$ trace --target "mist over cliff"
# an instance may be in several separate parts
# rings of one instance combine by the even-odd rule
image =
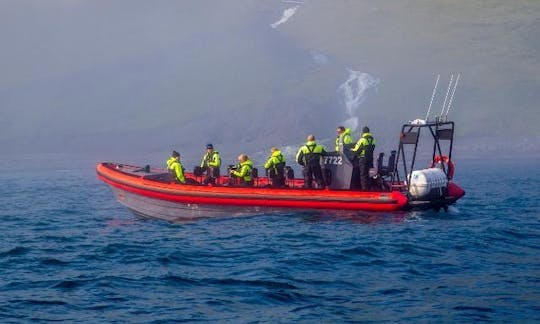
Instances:
[[[457,148],[463,152],[478,154],[503,151],[540,155],[540,140],[538,104],[540,100],[540,3],[536,1],[388,1],[384,2],[360,1],[78,1],[53,0],[41,1],[0,1],[0,61],[3,67],[0,77],[0,142],[4,152],[91,152],[105,158],[132,152],[157,156],[159,161],[174,148],[198,156],[207,142],[213,142],[228,158],[243,152],[267,151],[270,146],[296,146],[311,132],[328,145],[333,141],[336,126],[342,124],[353,127],[356,139],[362,126],[369,125],[377,137],[380,150],[396,147],[399,128],[404,121],[425,117],[437,73],[441,75],[438,94],[433,107],[433,115],[439,113],[450,74],[462,73],[449,117],[457,122]]]

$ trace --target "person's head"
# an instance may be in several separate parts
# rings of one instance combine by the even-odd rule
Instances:
[[[206,145],[206,149],[211,151],[212,149],[213,151],[213,145],[210,143]]]
[[[340,134],[344,132],[345,131],[345,127],[343,126],[338,126],[337,129],[337,133]]]
[[[238,161],[240,162],[244,162],[248,160],[248,156],[245,154],[240,154],[238,157]]]
[[[363,133],[369,133],[370,131],[369,127],[368,126],[364,126],[362,130]]]
[[[180,156],[180,155],[177,151],[173,150],[172,155],[172,157],[177,158],[181,157]]]
[[[278,148],[276,147],[271,147],[270,152],[271,150],[271,154],[272,153],[278,150]]]
[[[315,136],[311,134],[307,136],[307,141],[315,141]]]

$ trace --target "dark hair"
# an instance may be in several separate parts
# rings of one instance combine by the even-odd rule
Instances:
[[[213,149],[213,145],[209,143],[209,144],[206,145],[206,148],[209,149]]]
[[[342,132],[345,131],[345,127],[343,126],[338,126],[337,129]]]
[[[362,130],[363,133],[369,133],[370,131],[369,127],[365,126]]]
[[[180,155],[177,151],[173,150],[172,155],[174,157],[179,157]]]

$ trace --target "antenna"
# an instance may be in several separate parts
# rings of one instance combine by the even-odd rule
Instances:
[[[451,74],[451,76],[448,87],[447,91],[443,104],[440,117],[442,118],[444,112],[448,97],[451,87],[453,82],[454,74]]]
[[[427,122],[430,112],[431,108],[436,92],[438,84],[440,78],[440,74],[438,74],[437,77],[433,91],[431,99],[426,116],[425,121],[426,119],[426,123]]]
[[[445,119],[447,119],[448,114],[453,102],[455,92],[460,78],[461,73],[458,73],[454,86],[451,97],[450,98],[447,108],[446,114],[445,115]]]

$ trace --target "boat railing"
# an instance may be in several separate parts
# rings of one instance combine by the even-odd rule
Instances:
[[[327,155],[326,162],[323,164],[326,184],[325,188],[332,190],[358,190],[350,187],[352,172],[352,163],[348,158],[337,152],[334,152]],[[146,166],[142,167],[138,166],[108,163],[103,164],[108,168],[113,169],[127,175],[150,181],[154,181],[166,184],[181,184],[175,181],[173,176],[164,169],[150,167]],[[304,179],[300,178],[295,178],[293,169],[289,166],[285,170],[285,186],[279,189],[304,189]],[[278,188],[272,186],[272,180],[266,173],[259,177],[258,170],[252,173],[253,183],[253,188]],[[197,172],[185,172],[186,185],[207,186],[209,185],[204,183],[205,175]],[[227,175],[223,175],[216,178],[216,181],[210,186],[243,187],[236,179]],[[391,184],[387,180],[383,180],[386,184],[380,188],[372,191],[387,191],[390,187],[394,190],[401,190],[405,184]]]

